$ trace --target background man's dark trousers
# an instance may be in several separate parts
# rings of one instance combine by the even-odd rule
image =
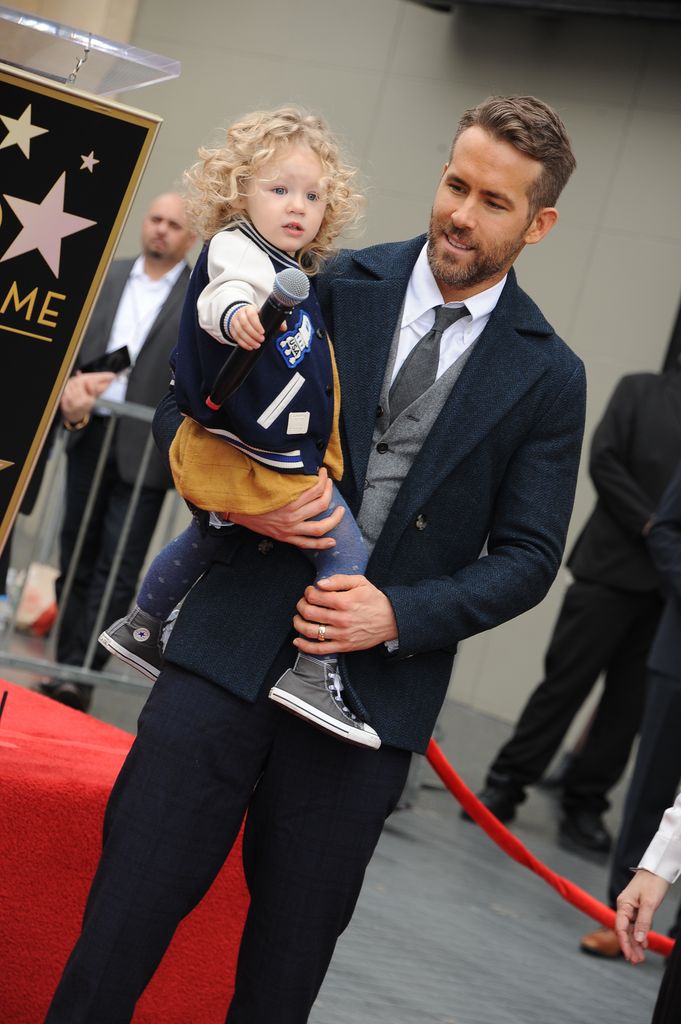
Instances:
[[[64,608],[57,644],[57,660],[63,664],[82,665],[94,627],[133,491],[133,485],[123,480],[118,472],[114,444],[108,457],[67,602]],[[92,483],[109,420],[104,417],[94,416],[79,444],[68,452],[66,502],[60,545],[60,561],[61,575],[57,582],[57,595],[59,599],[75,548],[86,505],[92,491]],[[130,531],[112,593],[103,621],[104,625],[126,614],[136,591],[138,580],[165,496],[165,490],[142,486]],[[93,663],[94,669],[101,669],[109,657],[108,653],[97,643]]]
[[[548,766],[576,714],[602,671],[606,671],[604,692],[584,746],[571,765],[564,780],[563,807],[567,813],[579,808],[600,814],[608,808],[607,793],[622,774],[640,722],[645,695],[646,660],[662,608],[662,599],[657,591],[628,591],[577,580],[568,588],[545,658],[545,678],[527,702],[510,740],[499,751],[488,772],[486,785],[505,788],[516,803],[524,799],[524,788],[538,781]]]
[[[68,601],[63,611],[57,643],[57,661],[63,665],[82,665],[111,568],[133,491],[133,485],[122,479],[117,467],[115,445],[113,445],[103,473]],[[93,477],[109,420],[95,415],[80,443],[69,452],[67,470],[67,491],[65,515],[61,529],[59,560],[61,573],[55,589],[59,598],[73,556],[86,504],[91,493]],[[163,505],[165,490],[154,487],[142,486],[109,606],[103,617],[104,626],[126,614],[136,590],[138,578]],[[100,670],[110,655],[97,643],[92,666]]]

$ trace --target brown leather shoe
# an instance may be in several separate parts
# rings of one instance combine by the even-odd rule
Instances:
[[[621,950],[616,933],[612,928],[600,927],[582,937],[580,944],[580,950],[585,953],[594,956],[609,959],[615,959],[622,956]]]

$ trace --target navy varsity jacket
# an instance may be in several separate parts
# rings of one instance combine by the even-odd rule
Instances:
[[[287,323],[288,329],[264,347],[248,377],[218,411],[211,411],[204,403],[224,362],[235,348],[225,331],[225,313],[235,302],[245,301],[260,305],[271,290],[276,272],[298,264],[291,257],[269,244],[249,222],[241,223],[218,234],[203,249],[193,270],[184,304],[177,345],[171,359],[175,377],[176,402],[181,411],[258,462],[282,472],[316,474],[322,464],[333,423],[334,399],[332,361],[329,342],[314,288],[310,289],[309,297],[294,310]],[[212,308],[220,311],[207,326],[211,333],[200,325],[197,306],[219,271],[220,281],[212,298]],[[226,247],[231,251],[229,264],[216,264],[215,253],[220,246],[220,260]]]

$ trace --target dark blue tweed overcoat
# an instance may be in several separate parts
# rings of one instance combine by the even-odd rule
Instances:
[[[367,569],[367,577],[385,592],[393,605],[399,629],[399,652],[389,655],[384,646],[343,656],[343,676],[357,710],[375,727],[384,743],[424,753],[446,691],[458,642],[513,618],[541,601],[559,569],[572,506],[584,423],[585,383],[583,364],[554,331],[510,272],[497,306],[391,508]],[[313,575],[309,561],[291,546],[270,542],[240,527],[231,527],[215,562],[187,597],[166,651],[168,659],[250,700],[255,699],[275,655],[290,634],[295,605]],[[382,380],[409,276],[425,240],[420,238],[341,253],[317,280],[317,290],[338,361],[342,396],[342,429],[346,466],[341,488],[355,514],[360,504]],[[167,449],[180,418],[171,395],[160,406],[154,424],[160,449]]]

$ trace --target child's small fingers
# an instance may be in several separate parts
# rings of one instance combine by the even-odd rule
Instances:
[[[245,312],[249,326],[258,336],[263,337],[264,335],[264,331],[259,317],[258,310],[254,307],[249,307]]]

